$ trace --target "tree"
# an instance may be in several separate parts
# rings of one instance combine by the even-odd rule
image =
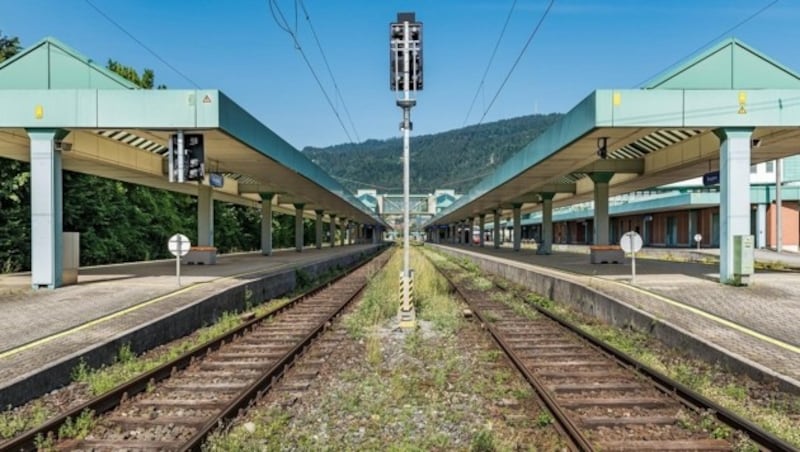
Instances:
[[[10,272],[30,268],[30,186],[29,181],[30,175],[28,163],[0,158],[0,217],[0,272]],[[4,36],[0,30],[0,62],[12,57],[20,51],[19,38]]]
[[[18,37],[11,37],[3,36],[1,29],[0,32],[0,62],[12,57],[20,51],[21,49]]]
[[[107,68],[127,79],[143,89],[166,89],[166,86],[162,84],[155,87],[154,78],[155,80],[154,71],[151,69],[145,68],[140,76],[138,72],[132,67],[123,65],[115,60],[109,59],[107,63]]]

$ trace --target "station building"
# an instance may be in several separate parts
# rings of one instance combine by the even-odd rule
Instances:
[[[628,231],[636,231],[641,235],[645,246],[662,247],[694,247],[698,245],[694,240],[696,233],[701,235],[700,247],[720,247],[719,185],[705,186],[701,177],[681,182],[616,196],[609,200],[610,225],[610,243],[617,243],[622,234]],[[750,170],[751,230],[757,248],[777,248],[777,169],[781,166],[781,217],[783,250],[800,252],[800,155],[783,159],[782,165],[773,160],[752,165]],[[592,244],[594,210],[593,201],[553,209],[554,244]],[[521,217],[523,241],[539,241],[541,237],[542,212],[532,212]],[[503,240],[511,240],[513,223],[509,217],[504,223]]]

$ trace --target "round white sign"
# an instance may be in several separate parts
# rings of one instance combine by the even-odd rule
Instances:
[[[702,235],[698,233],[694,235],[694,241],[697,242],[701,242],[702,240]]]
[[[184,256],[190,251],[191,243],[185,235],[181,234],[174,234],[168,241],[168,248],[171,253],[172,254],[177,257]]]
[[[624,252],[628,253],[633,252],[638,252],[642,247],[643,243],[641,237],[636,231],[630,231],[623,234],[620,240],[620,245]]]

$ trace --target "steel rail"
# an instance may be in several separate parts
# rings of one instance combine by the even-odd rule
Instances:
[[[759,426],[679,382],[644,364],[620,350],[590,335],[571,322],[539,305],[527,301],[515,291],[510,291],[514,296],[544,315],[580,337],[602,351],[611,355],[624,365],[645,376],[656,384],[659,389],[668,394],[676,395],[679,400],[686,405],[700,409],[713,411],[718,419],[734,429],[743,431],[755,442],[760,446],[773,451],[798,451],[796,447],[768,432]],[[502,290],[507,290],[498,286]]]
[[[196,359],[216,350],[239,335],[246,333],[258,324],[288,310],[302,301],[315,295],[326,288],[331,284],[344,278],[373,260],[375,257],[364,260],[354,267],[334,278],[319,284],[308,291],[295,297],[282,306],[252,319],[223,335],[217,338],[193,348],[177,358],[145,373],[52,419],[41,425],[25,432],[20,435],[0,443],[0,451],[14,450],[23,451],[36,450],[37,437],[46,437],[57,432],[69,419],[78,417],[83,412],[88,410],[97,415],[103,414],[117,407],[120,403],[128,398],[145,391],[150,383],[157,383],[169,377],[175,372],[186,368]]]
[[[675,380],[644,364],[627,354],[587,333],[571,322],[539,305],[529,302],[516,291],[510,291],[501,285],[493,284],[499,290],[512,293],[515,297],[545,316],[554,321],[601,351],[613,356],[621,364],[646,377],[653,382],[654,386],[666,394],[672,396],[687,407],[697,410],[707,410],[712,411],[718,420],[735,429],[746,433],[750,439],[766,450],[786,452],[797,451],[796,447],[784,440],[768,432],[759,426]],[[440,272],[465,300],[464,295],[457,286],[444,272]],[[489,324],[476,312],[476,313],[495,338],[495,329]],[[515,358],[511,358],[516,367],[520,367]],[[527,372],[523,370],[526,380]],[[541,397],[547,401],[549,397]]]
[[[330,322],[340,314],[349,303],[361,295],[369,282],[365,277],[364,283],[349,297],[337,306],[336,310],[330,315],[319,322],[314,328],[302,341],[298,343],[255,382],[243,391],[216,416],[205,424],[181,447],[180,451],[200,451],[204,442],[211,433],[221,425],[225,425],[250,403],[271,388],[307,349],[315,339],[323,333],[330,326]]]
[[[459,295],[471,308],[474,313],[490,333],[494,341],[504,352],[536,392],[556,419],[575,450],[588,451],[594,450],[590,443],[559,405],[552,397],[546,389],[543,383],[526,367],[522,361],[512,349],[502,338],[493,325],[470,303],[469,299],[459,286],[444,272],[440,271],[443,276]]]

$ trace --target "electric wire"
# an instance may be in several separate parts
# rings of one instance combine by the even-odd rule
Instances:
[[[490,69],[498,50],[516,6],[517,0],[513,0],[511,7],[506,18],[499,36],[484,71],[477,89],[469,107],[468,111],[463,122],[462,127],[466,125],[473,108],[478,97],[484,87],[486,77]],[[485,98],[484,100],[484,108],[485,106]]]
[[[354,144],[350,134],[345,125],[338,111],[332,101],[330,97],[299,42],[296,33],[290,29],[288,23],[279,6],[277,5],[275,0],[267,0],[273,19],[277,25],[291,37],[295,45],[296,50],[298,50],[307,66],[322,92],[328,104],[332,110],[350,143]],[[278,18],[280,15],[280,21]]]
[[[480,127],[489,111],[492,107],[497,99],[530,45],[534,37],[535,37],[552,8],[556,0],[551,0],[536,25],[532,30],[518,56],[506,75],[504,79],[489,104],[485,109],[479,121],[475,124],[470,126],[471,131],[469,134],[463,147],[466,150],[470,145],[479,131]]]
[[[187,81],[196,88],[200,90],[200,86],[187,76],[176,68],[137,38],[120,24],[104,12],[90,0],[86,0],[84,1],[109,22],[115,26],[148,52],[174,72]]]
[[[749,22],[779,2],[779,0],[774,0],[738,23],[708,41],[696,49],[665,68],[635,85],[640,87],[658,75],[672,68],[678,64],[684,61],[691,56],[699,52],[710,45],[718,41],[733,31]]]
[[[478,124],[481,124],[499,96],[503,89],[527,50],[553,6],[556,0],[550,0],[549,4],[529,36],[526,42],[500,86],[479,120]]]
[[[318,36],[313,25],[309,14],[304,4],[304,0],[299,0],[298,2],[302,10],[321,55],[338,97],[341,102],[350,126],[358,142],[362,141],[361,140],[343,96],[334,76],[331,68]]]

